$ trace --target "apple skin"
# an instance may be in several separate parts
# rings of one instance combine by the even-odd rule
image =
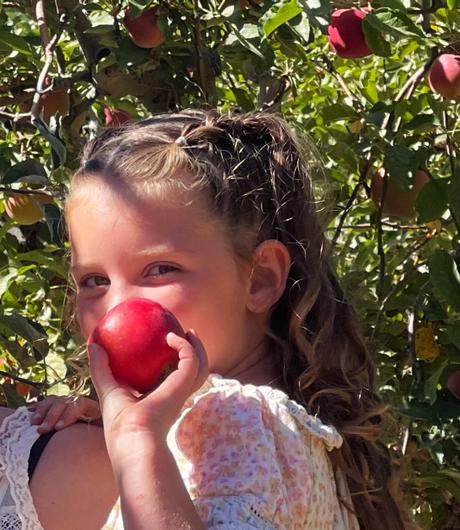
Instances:
[[[170,347],[166,341],[167,334],[171,331],[180,336],[184,336],[184,331],[174,315],[160,304],[144,298],[133,298],[125,301],[112,308],[99,322],[89,337],[88,343],[95,343],[101,346],[108,354],[110,367],[115,378],[120,382],[125,384],[143,394],[152,390],[172,371],[177,367],[179,359],[177,351]]]
[[[387,187],[383,209],[382,213],[387,215],[392,218],[406,219],[410,219],[416,216],[415,207],[415,201],[421,189],[429,180],[428,174],[419,169],[416,173],[414,185],[409,191],[401,191],[391,180],[387,179]],[[383,181],[385,173],[385,169],[381,168],[372,176],[371,187],[371,198],[377,210],[379,208],[383,192]]]
[[[334,11],[331,16],[331,21],[328,27],[329,44],[338,56],[345,58],[358,58],[367,56],[373,54],[373,51],[367,46],[362,28],[362,19],[367,15],[366,11],[354,8],[348,9],[339,9]]]
[[[165,41],[165,36],[158,26],[157,19],[156,8],[147,9],[142,12],[139,17],[134,18],[131,13],[130,7],[129,6],[125,9],[123,23],[130,35],[134,43],[141,48],[153,48],[158,46]]]
[[[460,371],[456,371],[451,374],[448,379],[447,383],[447,387],[452,394],[458,399],[460,399]]]
[[[121,109],[114,108],[104,107],[105,125],[107,127],[118,127],[127,122],[131,120],[131,114],[128,112]]]
[[[25,194],[13,193],[5,200],[5,211],[9,217],[21,225],[30,225],[34,224],[42,219],[44,215],[41,204],[53,203],[53,199],[40,194]]]
[[[444,97],[453,100],[460,101],[460,56],[451,54],[442,54],[435,59],[429,71],[428,78],[429,85],[432,91],[440,94]]]
[[[43,94],[41,98],[41,105],[44,121],[49,122],[51,117],[54,116],[58,111],[61,116],[68,116],[70,109],[70,100],[68,92],[63,89],[53,91]],[[20,104],[20,108],[21,112],[30,112],[32,105],[32,100],[28,100]]]

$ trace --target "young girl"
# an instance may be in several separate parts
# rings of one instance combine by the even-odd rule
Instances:
[[[376,393],[373,365],[331,265],[328,245],[317,218],[310,177],[308,152],[282,118],[270,113],[224,114],[192,110],[157,116],[119,129],[108,130],[86,147],[81,168],[74,174],[65,211],[71,246],[71,268],[76,287],[76,310],[82,334],[86,338],[109,309],[132,296],[156,300],[174,313],[186,331],[185,337],[169,334],[168,343],[180,353],[179,367],[151,394],[138,398],[112,378],[104,350],[89,344],[90,371],[101,405],[104,435],[113,475],[101,450],[100,427],[79,424],[56,433],[43,453],[27,489],[27,453],[39,435],[36,425],[30,425],[31,412],[23,408],[5,418],[0,436],[1,453],[4,489],[15,492],[1,521],[1,529],[20,528],[4,521],[32,520],[22,528],[98,528],[108,506],[118,497],[103,529],[253,529],[314,530],[401,529],[410,527],[390,492],[392,473],[388,453],[378,439],[382,426],[384,406]],[[97,417],[92,402],[81,399],[70,414],[67,402],[57,399],[38,406],[39,422],[47,412],[48,430],[61,415],[64,425],[81,415]],[[76,454],[83,445],[85,455]]]

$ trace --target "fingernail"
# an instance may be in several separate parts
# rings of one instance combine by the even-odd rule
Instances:
[[[42,423],[38,428],[42,430],[46,430],[49,426],[49,423],[46,421]]]
[[[58,429],[64,427],[64,422],[62,421],[58,421],[55,426]]]
[[[37,420],[41,418],[41,414],[39,413],[37,413],[33,415],[32,418],[33,420]]]

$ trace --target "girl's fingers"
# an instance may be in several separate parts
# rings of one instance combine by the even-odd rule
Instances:
[[[54,428],[59,421],[61,415],[68,406],[70,401],[63,399],[56,399],[52,401],[51,405],[44,416],[43,420],[38,427],[38,432],[43,433],[48,432]]]
[[[88,351],[89,363],[91,374],[91,378],[101,403],[103,403],[104,397],[116,389],[119,385],[115,379],[110,369],[107,353],[99,345],[92,343],[88,345]]]
[[[89,364],[92,381],[98,396],[101,411],[103,416],[109,423],[122,409],[135,400],[134,396],[127,387],[123,387],[114,377],[110,368],[107,354],[104,349],[92,342],[88,347]]]
[[[184,402],[189,396],[202,385],[207,375],[207,355],[201,342],[194,332],[188,332],[185,338],[170,332],[166,338],[168,345],[177,350],[179,355],[179,362],[177,370],[171,373],[161,385],[155,390],[155,394],[159,395],[160,393],[169,398]]]
[[[196,382],[199,386],[198,388],[204,383],[209,374],[209,370],[208,359],[206,351],[201,341],[194,330],[189,330],[186,335],[187,340],[191,343],[198,357],[199,361],[199,370],[197,375]]]

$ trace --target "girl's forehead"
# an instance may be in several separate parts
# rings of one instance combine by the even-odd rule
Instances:
[[[189,177],[180,177],[173,179],[156,182],[153,178],[151,182],[129,185],[122,183],[109,183],[103,178],[96,176],[79,183],[71,189],[66,205],[66,215],[79,206],[83,206],[96,203],[99,211],[110,211],[114,208],[119,208],[127,215],[140,209],[156,209],[169,210],[188,208],[196,216],[200,216],[204,222],[210,223],[210,210],[204,192],[193,187]]]
[[[193,238],[226,237],[222,224],[209,210],[198,192],[183,189],[154,192],[143,196],[123,189],[118,189],[96,181],[83,183],[70,194],[66,207],[66,216],[71,243],[78,242],[81,247],[83,239],[88,240],[110,236],[115,244],[117,237],[132,234],[139,241],[173,237],[178,241]]]

